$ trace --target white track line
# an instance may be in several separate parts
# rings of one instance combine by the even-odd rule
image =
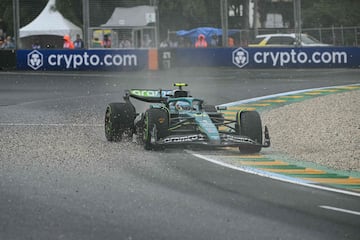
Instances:
[[[186,151],[194,156],[221,166],[236,170],[253,174],[281,181],[286,182],[317,189],[349,195],[360,197],[360,193],[353,192],[344,190],[338,189],[317,185],[313,182],[307,181],[301,179],[293,178],[282,175],[264,171],[258,169],[246,167],[239,167],[216,160],[203,155],[194,153],[190,151],[186,150]],[[247,103],[262,100],[281,96],[297,94],[316,90],[336,88],[346,87],[351,86],[359,86],[360,84],[352,84],[348,85],[334,86],[329,87],[317,88],[295,91],[282,93],[255,98],[219,105],[222,106],[233,106]]]
[[[239,167],[229,164],[225,163],[221,161],[210,158],[210,157],[199,154],[197,154],[191,151],[187,150],[184,150],[187,152],[192,155],[196,157],[207,161],[218,165],[243,172],[249,173],[272,179],[277,180],[284,182],[295,184],[303,186],[317,189],[322,190],[349,195],[353,196],[360,197],[360,193],[353,192],[344,190],[327,187],[314,184],[313,182],[307,181],[301,179],[293,178],[278,174],[276,174],[249,167]]]
[[[239,105],[253,102],[267,99],[272,98],[290,95],[293,95],[307,92],[312,91],[320,90],[325,89],[329,89],[345,87],[358,86],[360,86],[360,84],[350,84],[348,85],[332,86],[328,87],[316,88],[302,90],[287,92],[276,94],[259,97],[255,98],[247,99],[239,101],[224,104],[218,105],[221,106],[226,106],[230,107],[231,106],[235,106]]]
[[[322,190],[360,197],[360,193],[358,193],[337,189],[316,185],[310,183],[306,181],[299,179],[287,177],[279,174],[276,174],[252,168],[246,167],[237,167],[202,155],[194,153],[188,150],[185,150],[194,156],[221,166],[236,170],[253,174],[285,182],[291,183]],[[102,127],[104,124],[85,124],[47,123],[0,123],[0,126],[48,126],[61,127],[65,126],[74,127]],[[320,89],[327,89],[325,88],[313,88],[315,89],[310,89],[290,92],[272,95],[256,98],[225,104],[222,106],[231,106],[270,98],[274,97],[294,94]],[[355,86],[360,84],[351,84],[353,85],[348,85],[328,87],[326,88],[337,88],[345,86]],[[327,207],[326,205],[322,207]]]
[[[335,211],[346,213],[360,216],[360,212],[350,210],[339,208],[329,206],[321,205],[318,207],[322,208]]]

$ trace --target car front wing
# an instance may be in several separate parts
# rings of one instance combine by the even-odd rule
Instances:
[[[159,145],[199,145],[219,147],[236,147],[246,145],[253,145],[265,147],[270,147],[270,140],[269,133],[267,127],[265,127],[264,136],[264,143],[259,143],[253,140],[246,136],[237,135],[229,133],[220,133],[220,143],[214,143],[209,140],[205,134],[199,133],[194,133],[174,135],[170,135],[161,139],[152,142],[152,144]]]

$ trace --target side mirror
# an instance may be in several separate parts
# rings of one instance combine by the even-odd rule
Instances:
[[[227,107],[225,106],[216,106],[216,109],[219,110],[227,110]]]

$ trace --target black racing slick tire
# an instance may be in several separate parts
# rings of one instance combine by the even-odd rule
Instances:
[[[128,103],[111,103],[106,107],[105,118],[105,136],[108,141],[121,141],[123,133],[126,131],[133,132],[134,130],[134,120],[136,116],[136,112],[134,106]]]
[[[152,139],[153,137],[156,141],[167,136],[168,135],[169,121],[169,114],[165,109],[157,108],[150,108],[145,112],[144,123],[144,131],[143,138],[144,148],[147,150],[157,149],[157,147],[152,143]]]
[[[235,127],[236,131],[239,135],[245,136],[251,139],[260,145],[251,145],[253,144],[246,145],[242,145],[239,149],[241,153],[249,154],[250,153],[256,153],[260,152],[262,147],[261,145],[263,141],[262,130],[262,124],[261,120],[260,115],[257,111],[242,111],[237,113],[236,119],[236,123]]]

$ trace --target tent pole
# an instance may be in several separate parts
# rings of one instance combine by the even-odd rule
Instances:
[[[228,45],[228,1],[226,0],[222,0],[220,1],[221,7],[220,5],[221,16],[222,34],[222,45],[223,47],[227,47]]]
[[[19,36],[20,23],[19,10],[19,0],[13,0],[13,11],[14,33],[14,38],[16,45],[16,49],[19,49],[20,42],[19,41],[20,37]]]
[[[89,49],[89,14],[89,0],[84,0],[82,1],[83,11],[83,36],[84,44],[85,49]]]
[[[159,19],[160,21],[159,16],[158,1],[155,1],[155,12],[156,16],[155,33],[155,48],[159,48],[160,37],[159,30],[159,26],[160,24]]]

